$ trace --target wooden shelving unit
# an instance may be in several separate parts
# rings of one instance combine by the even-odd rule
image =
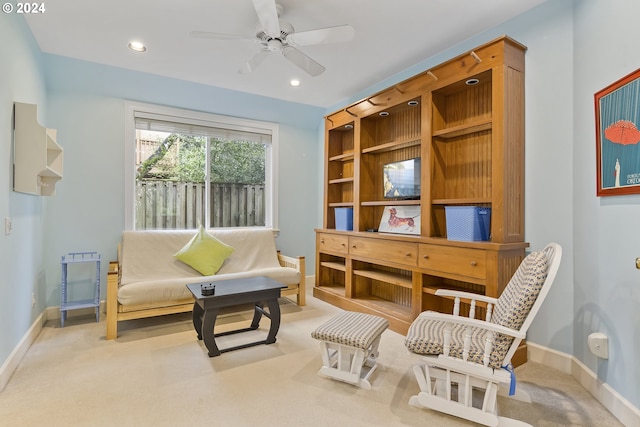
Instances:
[[[388,318],[391,329],[404,334],[417,315],[424,310],[449,310],[454,302],[449,298],[434,295],[437,288],[457,289],[498,297],[525,254],[524,225],[524,56],[526,48],[508,37],[502,37],[327,116],[325,122],[325,188],[323,228],[316,230],[316,280],[314,296],[348,310],[367,312]],[[445,206],[476,205],[492,208],[490,241],[466,242],[447,240]],[[384,199],[383,164],[421,158],[420,198],[416,200]],[[379,233],[368,231],[378,228],[385,206],[420,206],[420,235]],[[335,207],[353,207],[353,231],[335,230]],[[476,308],[477,316],[484,316],[484,305]]]

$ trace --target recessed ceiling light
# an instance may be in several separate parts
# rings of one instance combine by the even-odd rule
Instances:
[[[468,85],[476,85],[480,82],[479,79],[475,78],[470,78],[472,79],[469,79],[465,82],[467,86]]]
[[[383,111],[379,112],[379,115],[383,117],[390,115],[388,114],[390,113],[386,111]]]
[[[412,100],[408,102],[408,105],[411,106],[415,106],[419,105],[419,102],[416,100]]]
[[[289,83],[291,87],[296,87],[300,85],[300,81],[296,79],[291,79]]]
[[[354,126],[351,124],[347,124],[343,127],[348,130],[353,129]]]
[[[128,44],[128,46],[129,48],[137,52],[146,52],[147,50],[146,46],[141,42],[137,41],[133,41]]]

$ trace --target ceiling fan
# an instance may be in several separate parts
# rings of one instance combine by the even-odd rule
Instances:
[[[278,4],[273,0],[252,0],[258,17],[259,23],[255,37],[262,46],[260,51],[253,55],[246,63],[241,72],[253,72],[269,54],[277,52],[310,75],[317,76],[325,72],[325,67],[299,50],[296,46],[302,46],[351,41],[356,31],[349,25],[343,25],[299,32],[295,32],[293,25],[279,19],[283,9],[282,5]],[[246,36],[202,31],[191,31],[191,37],[223,40],[244,39],[254,39]]]

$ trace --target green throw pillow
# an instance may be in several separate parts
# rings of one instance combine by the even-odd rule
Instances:
[[[193,238],[179,251],[173,256],[182,262],[190,266],[202,274],[207,276],[215,274],[220,268],[225,260],[234,252],[234,248],[225,244],[208,233],[202,225]]]

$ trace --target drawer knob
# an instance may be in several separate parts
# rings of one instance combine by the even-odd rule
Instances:
[[[321,239],[321,243],[324,244],[325,242],[325,240],[323,239]]]
[[[423,259],[429,259],[429,255],[423,255]]]
[[[345,243],[341,243],[342,248],[343,247],[346,247],[346,244]]]
[[[470,265],[474,267],[477,266],[477,262],[476,261],[472,261],[471,260]]]
[[[351,246],[353,247],[351,248],[356,249],[357,246],[355,244]]]
[[[410,253],[406,253],[405,256],[410,257],[413,255]]]

